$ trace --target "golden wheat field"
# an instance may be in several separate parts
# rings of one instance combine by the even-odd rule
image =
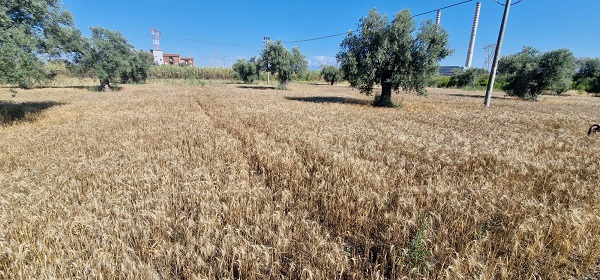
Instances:
[[[199,86],[149,84],[124,86],[119,92],[102,93],[74,88],[35,89],[14,94],[7,88],[0,88],[0,108],[5,122],[0,128],[0,279],[104,278],[161,279],[395,279],[407,278],[492,279],[599,279],[600,271],[600,136],[586,137],[587,127],[600,121],[600,98],[584,96],[543,96],[539,102],[525,102],[495,94],[490,108],[483,109],[483,92],[431,89],[428,98],[402,92],[394,98],[403,108],[372,108],[370,98],[344,85],[291,85],[285,92],[262,85],[245,86],[230,84]]]

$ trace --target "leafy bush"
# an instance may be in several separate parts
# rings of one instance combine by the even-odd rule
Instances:
[[[454,72],[452,76],[449,79],[448,86],[457,87],[481,87],[487,85],[489,75],[489,71],[481,68],[470,68],[468,69]]]
[[[428,85],[428,86],[433,87],[441,88],[444,87],[450,87],[449,83],[450,81],[450,76],[443,76],[438,74],[433,77]]]

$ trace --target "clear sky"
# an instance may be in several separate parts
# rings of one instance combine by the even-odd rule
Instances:
[[[258,54],[263,46],[263,37],[289,42],[343,33],[356,28],[360,18],[366,16],[371,7],[391,16],[403,9],[408,9],[415,15],[458,3],[465,0],[307,0],[288,1],[284,0],[173,0],[169,1],[147,0],[63,0],[66,9],[72,12],[76,25],[87,37],[90,33],[88,28],[98,26],[122,32],[137,49],[149,50],[153,47],[149,28],[153,27],[163,32],[160,41],[164,52],[194,57],[196,65],[201,67],[222,66],[230,67],[238,58],[249,58]],[[600,0],[523,0],[511,8],[501,55],[516,53],[524,46],[531,46],[542,51],[567,48],[574,52],[577,57],[600,57]],[[464,65],[466,58],[477,0],[474,0],[442,11],[441,24],[448,32],[454,55],[442,61],[441,65]],[[481,14],[474,52],[473,67],[482,67],[485,60],[484,46],[496,43],[504,7],[493,0],[478,0],[482,3]],[[289,48],[296,46],[306,55],[311,68],[316,69],[322,64],[334,64],[343,35],[326,39],[284,44]],[[436,12],[414,18],[418,22],[429,19],[435,21]],[[503,3],[507,0],[496,0]]]

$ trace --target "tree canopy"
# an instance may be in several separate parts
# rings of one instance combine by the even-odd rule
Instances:
[[[309,68],[305,57],[296,46],[294,47],[291,52],[283,45],[282,41],[279,40],[275,42],[268,41],[262,52],[261,59],[262,64],[266,65],[267,71],[271,71],[276,74],[281,89],[287,88],[287,85],[294,75],[300,75]]]
[[[539,78],[540,88],[558,93],[563,93],[572,88],[573,78],[576,72],[576,59],[573,53],[567,49],[556,49],[542,54],[539,61]]]
[[[322,69],[320,73],[321,76],[324,80],[332,85],[336,82],[340,81],[341,79],[341,74],[339,68],[335,66],[331,65],[327,65],[322,67]]]
[[[151,63],[151,55],[142,51],[135,51],[133,47],[120,32],[113,31],[99,27],[91,28],[92,36],[86,43],[86,47],[83,49],[81,57],[78,62],[81,69],[85,72],[92,72],[97,76],[103,90],[108,90],[113,82],[133,82],[140,83],[146,80],[148,71]]]
[[[254,56],[250,60],[240,59],[235,63],[232,67],[237,76],[244,81],[244,83],[250,84],[254,82],[254,80],[258,79],[260,71],[260,65]]]
[[[439,68],[439,61],[451,54],[448,41],[448,36],[445,30],[431,21],[424,21],[416,33],[415,23],[409,11],[404,10],[396,14],[392,21],[388,23],[388,16],[371,9],[366,17],[360,19],[357,32],[349,32],[341,44],[341,51],[336,55],[345,79],[349,81],[352,87],[357,88],[363,93],[371,95],[374,85],[381,84],[381,96],[375,100],[374,106],[392,106],[391,97],[391,91],[401,89],[409,91],[415,91],[419,94],[426,94],[425,87]]]
[[[38,81],[47,77],[43,67],[44,59],[52,59],[63,58],[78,51],[81,46],[81,35],[78,29],[74,28],[72,14],[63,9],[61,0],[38,0],[18,1],[0,0],[0,82],[15,84],[23,88],[30,88]]]
[[[584,58],[577,61],[577,72],[574,77],[575,83],[578,90],[592,92],[596,93],[600,93],[600,58]]]
[[[507,83],[503,88],[509,95],[516,96],[523,99],[530,99],[535,100],[544,90],[548,90],[560,93],[567,91],[571,88],[576,69],[576,60],[572,52],[566,49],[559,49],[543,53],[531,47],[524,47],[521,52],[503,57],[499,62],[498,68],[498,72]]]

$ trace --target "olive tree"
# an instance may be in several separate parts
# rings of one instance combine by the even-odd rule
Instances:
[[[63,59],[78,51],[81,45],[81,33],[74,27],[72,14],[62,8],[62,0],[42,0],[12,1],[0,0],[0,82],[14,84],[22,88],[30,88],[38,81],[49,77],[44,71],[44,60]]]
[[[250,84],[254,82],[259,76],[260,69],[260,65],[254,56],[250,60],[240,59],[235,63],[232,67],[237,77],[238,77],[244,81],[244,83]]]
[[[448,36],[445,30],[431,21],[423,21],[417,33],[413,18],[408,10],[404,10],[396,14],[392,21],[388,23],[388,15],[382,15],[372,8],[366,17],[360,19],[357,32],[349,32],[340,45],[341,49],[337,56],[344,78],[349,81],[351,86],[358,89],[363,93],[370,95],[375,84],[381,85],[381,94],[374,103],[375,106],[393,106],[391,99],[392,89],[397,90],[415,91],[421,95],[426,94],[425,87],[438,71],[439,67],[439,61],[452,53],[449,49]]]
[[[275,73],[279,82],[279,89],[286,89],[288,84],[294,75],[299,75],[308,69],[308,63],[305,57],[296,46],[294,47],[291,53],[283,44],[281,40],[274,42],[268,41],[264,50],[263,48],[261,59],[265,66],[266,64],[266,70]]]
[[[549,90],[560,94],[572,88],[573,78],[576,72],[576,59],[573,53],[567,49],[560,49],[549,51],[541,55],[538,65],[539,80],[540,88],[544,90]]]
[[[503,57],[499,62],[498,69],[498,74],[507,82],[503,89],[510,95],[525,99],[535,100],[544,90],[548,90],[561,93],[571,88],[572,83],[576,70],[576,60],[572,52],[566,49],[555,50],[544,53],[530,47],[524,47],[521,52]]]
[[[325,65],[327,66],[323,66],[320,75],[324,80],[332,85],[336,82],[338,82],[341,78],[341,74],[339,68],[335,66],[331,65]]]
[[[92,36],[88,41],[82,52],[78,63],[83,72],[90,72],[96,75],[100,83],[101,89],[107,91],[111,89],[111,83],[120,82],[124,83],[131,82],[140,83],[146,81],[151,63],[151,58],[149,54],[142,51],[135,51],[133,47],[120,32],[113,31],[99,27],[91,28]]]
[[[577,60],[577,72],[574,77],[575,85],[578,90],[597,93],[600,93],[600,58],[583,58]]]

